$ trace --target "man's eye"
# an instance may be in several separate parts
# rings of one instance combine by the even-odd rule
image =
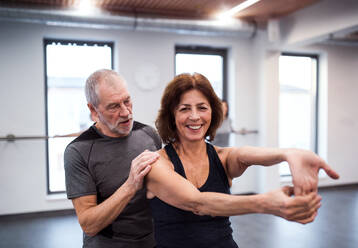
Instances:
[[[112,104],[114,105],[109,105],[108,108],[110,110],[114,110],[120,107],[119,106],[118,104]]]

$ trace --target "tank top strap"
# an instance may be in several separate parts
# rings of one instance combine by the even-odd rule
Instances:
[[[210,165],[210,170],[214,170],[217,171],[225,185],[226,186],[230,188],[230,187],[227,176],[225,170],[217,153],[214,147],[214,146],[207,142],[207,151],[209,159]]]
[[[185,172],[183,166],[179,157],[171,143],[169,143],[164,147],[167,154],[171,161],[174,166],[174,170],[179,174],[185,178],[186,178]]]

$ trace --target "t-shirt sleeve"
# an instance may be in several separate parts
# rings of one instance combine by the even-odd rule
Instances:
[[[156,147],[157,149],[158,150],[162,148],[162,142],[160,137],[157,131],[153,128],[149,126],[147,126],[147,129],[150,134],[150,135],[153,139]]]
[[[76,198],[81,196],[90,195],[95,195],[97,194],[96,190],[96,186],[92,176],[91,175],[87,163],[83,158],[76,148],[71,143],[66,149],[64,155],[64,163],[66,184],[66,188],[67,198],[70,199]]]
[[[158,132],[154,130],[155,136],[156,137],[155,140],[156,147],[158,150],[162,148],[162,142],[160,137],[158,133],[156,133]]]

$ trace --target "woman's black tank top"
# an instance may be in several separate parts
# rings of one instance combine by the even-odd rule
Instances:
[[[151,200],[151,206],[154,223],[155,238],[157,243],[157,248],[195,248],[238,248],[232,237],[232,231],[228,217],[220,217],[202,216],[196,215],[189,211],[185,211],[169,205],[156,197]],[[230,194],[230,188],[226,174],[221,162],[214,148],[211,144],[207,143],[207,152],[209,160],[209,174],[206,182],[198,190],[202,192],[217,192]],[[184,169],[179,157],[171,144],[167,144],[165,148],[167,154],[174,166],[175,171],[186,179],[186,177]]]

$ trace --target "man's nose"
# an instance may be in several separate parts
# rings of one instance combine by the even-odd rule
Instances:
[[[130,109],[126,106],[121,106],[120,111],[119,109],[119,114],[121,117],[125,117],[129,115],[130,113]]]

